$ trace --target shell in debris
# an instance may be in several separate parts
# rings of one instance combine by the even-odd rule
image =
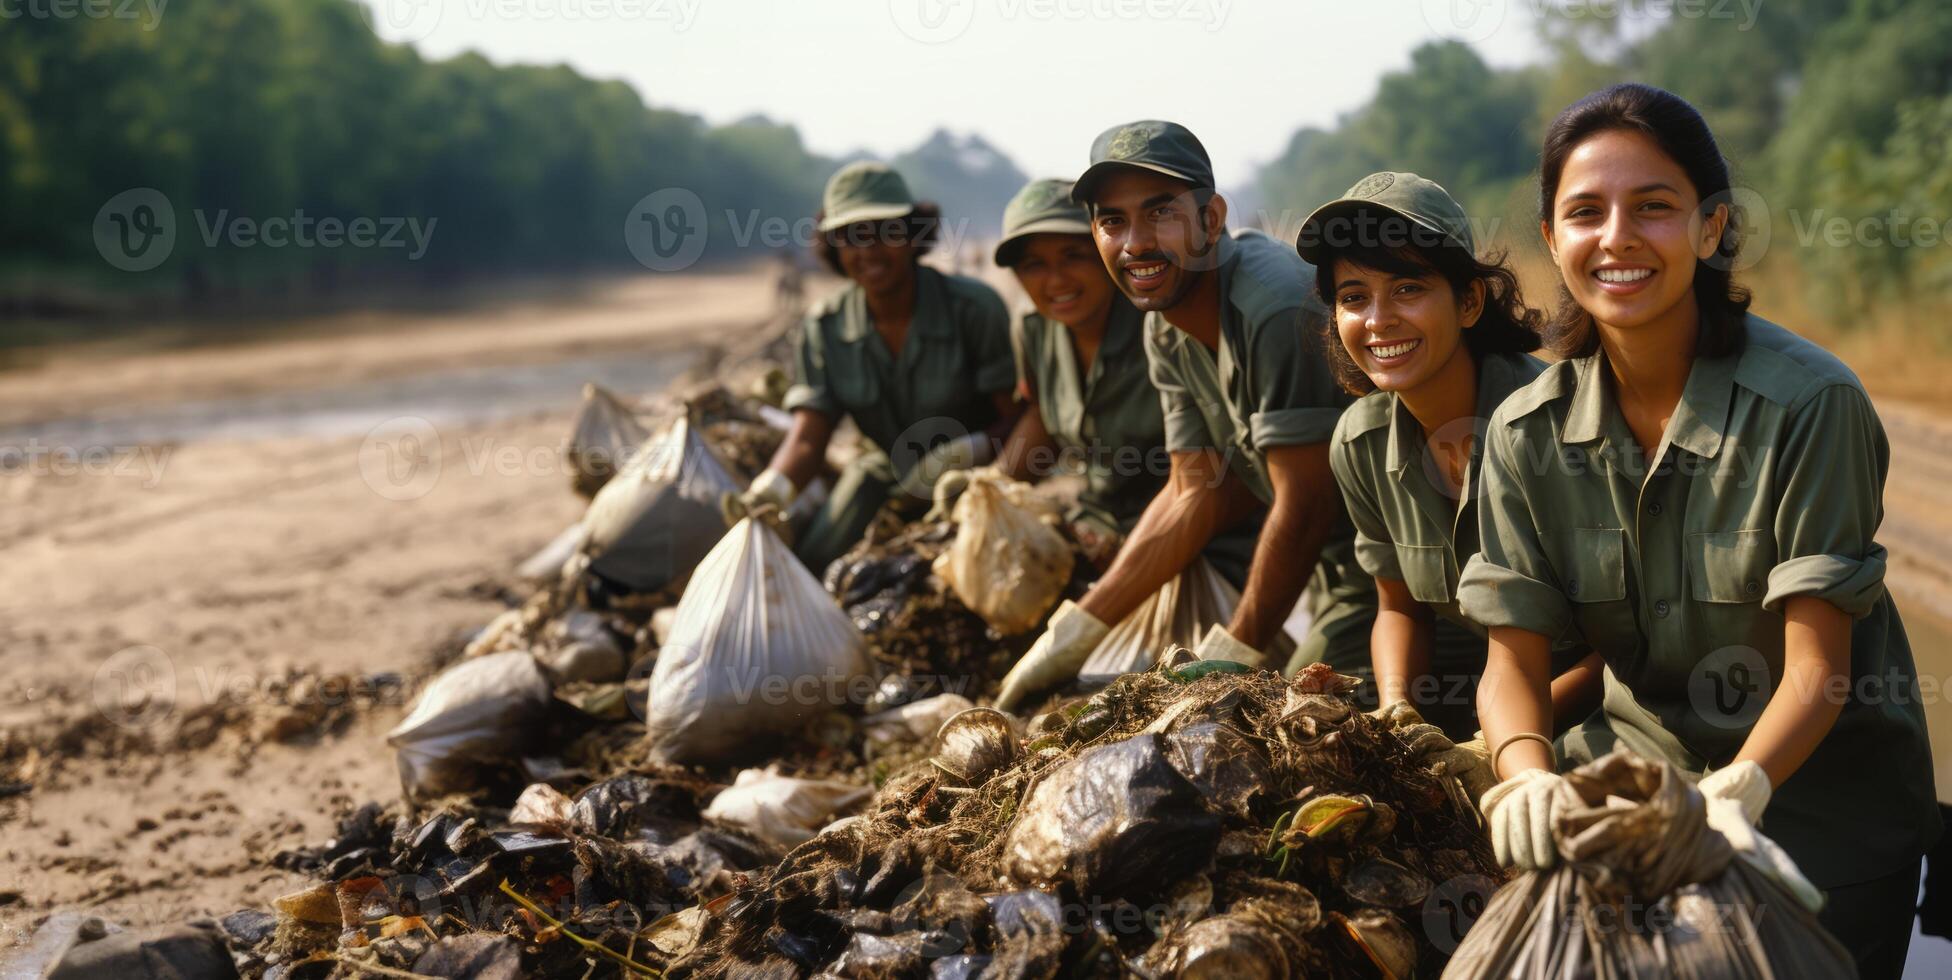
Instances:
[[[992,775],[1014,762],[1018,754],[1018,744],[1013,725],[1008,716],[992,708],[974,707],[959,712],[945,720],[936,735],[936,750],[931,763],[954,783],[963,786],[979,786]]]
[[[1191,926],[1179,937],[1174,976],[1181,978],[1223,978],[1227,980],[1278,980],[1291,974],[1287,956],[1279,938],[1272,929],[1257,921],[1235,916],[1224,915],[1205,919]]]
[[[1431,883],[1420,874],[1398,863],[1379,857],[1365,861],[1348,872],[1341,884],[1343,891],[1360,904],[1390,908],[1401,908],[1422,903],[1430,892]]]
[[[1335,915],[1334,919],[1340,927],[1345,943],[1352,946],[1371,962],[1385,978],[1408,978],[1414,974],[1417,961],[1417,944],[1412,934],[1396,917],[1381,909],[1367,909],[1350,916]]]

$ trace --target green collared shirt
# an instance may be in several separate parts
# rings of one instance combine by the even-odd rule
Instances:
[[[898,440],[913,427],[927,423],[924,439],[939,437],[953,427],[974,434],[997,420],[992,394],[1010,390],[1016,380],[1007,309],[993,290],[973,278],[943,274],[923,265],[917,269],[915,306],[907,337],[898,356],[892,353],[874,327],[864,291],[853,283],[813,308],[804,323],[797,350],[797,378],[783,401],[787,411],[809,407],[833,418],[851,417],[865,438],[884,451],[895,450]]]
[[[1553,637],[1577,633],[1607,661],[1603,712],[1566,736],[1569,766],[1621,745],[1696,773],[1731,762],[1770,697],[1784,663],[1784,602],[1795,596],[1821,597],[1853,617],[1850,690],[1829,692],[1845,703],[1836,724],[1804,765],[1777,789],[1761,823],[1818,886],[1835,887],[1891,874],[1927,850],[1939,834],[1931,760],[1912,656],[1896,610],[1883,585],[1886,550],[1875,541],[1889,448],[1867,394],[1849,369],[1824,350],[1765,320],[1749,317],[1745,350],[1735,357],[1697,358],[1651,468],[1617,407],[1603,353],[1555,365],[1500,406],[1489,426],[1479,507],[1481,550],[1467,565],[1458,594],[1465,615],[1489,627],[1511,626]]]
[[[1015,339],[1022,356],[1021,379],[1062,459],[1082,463],[1085,481],[1079,505],[1123,534],[1127,533],[1166,481],[1169,459],[1164,446],[1164,425],[1157,391],[1152,387],[1140,349],[1143,314],[1121,295],[1115,297],[1101,344],[1088,371],[1081,372],[1069,329],[1030,309],[1017,317]]]
[[[1265,452],[1271,448],[1329,442],[1340,415],[1353,399],[1339,388],[1318,345],[1327,314],[1313,290],[1314,270],[1289,246],[1257,234],[1221,240],[1217,253],[1221,318],[1218,350],[1210,350],[1154,312],[1147,315],[1144,337],[1151,378],[1161,397],[1167,450],[1220,449],[1229,467],[1264,504],[1273,504],[1273,490],[1266,471]],[[1323,546],[1318,568],[1324,588],[1338,600],[1367,598],[1373,605],[1374,583],[1355,563],[1352,526],[1340,517]]]
[[[1464,562],[1478,550],[1477,491],[1486,423],[1505,398],[1537,377],[1545,368],[1544,362],[1524,353],[1488,355],[1478,364],[1473,439],[1461,496],[1454,493],[1436,471],[1420,424],[1395,393],[1376,391],[1360,399],[1341,416],[1331,443],[1331,464],[1355,530],[1355,552],[1362,569],[1375,577],[1404,582],[1412,596],[1443,617],[1482,636],[1486,630],[1462,615],[1455,596]]]

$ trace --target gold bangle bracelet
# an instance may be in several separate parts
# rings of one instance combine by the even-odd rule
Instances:
[[[1541,734],[1532,732],[1521,732],[1509,736],[1502,740],[1492,752],[1490,760],[1491,770],[1494,774],[1501,772],[1498,768],[1498,761],[1503,751],[1515,742],[1527,740],[1536,740],[1546,747],[1548,756],[1552,758],[1554,767],[1556,770],[1556,754],[1553,749],[1551,741]]]

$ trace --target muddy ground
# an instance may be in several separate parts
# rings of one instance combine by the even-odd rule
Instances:
[[[279,339],[156,350],[155,337],[77,344],[0,373],[0,443],[18,462],[0,481],[0,729],[33,734],[0,743],[0,947],[14,944],[54,910],[85,907],[127,923],[154,923],[266,903],[301,880],[268,864],[277,850],[325,838],[342,807],[399,792],[391,755],[381,740],[434,660],[502,609],[513,566],[581,513],[556,454],[586,377],[632,394],[657,390],[770,321],[774,303],[769,271],[629,279],[488,303],[463,313],[333,316],[282,328]],[[1923,672],[1952,675],[1952,507],[1952,407],[1880,399],[1894,454],[1882,539]],[[124,450],[76,469],[30,452],[62,445],[114,445]],[[1932,705],[1943,759],[1952,759],[1952,711]],[[294,676],[347,675],[344,687],[290,686]]]

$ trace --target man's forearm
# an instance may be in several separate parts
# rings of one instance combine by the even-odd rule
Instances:
[[[1335,515],[1332,503],[1290,499],[1279,493],[1257,543],[1246,588],[1228,631],[1239,641],[1263,652],[1277,639],[1283,625],[1295,606],[1317,564]]]
[[[1227,514],[1227,498],[1220,488],[1196,479],[1174,479],[1153,498],[1105,574],[1079,604],[1105,624],[1117,624],[1191,563],[1223,525]]]

